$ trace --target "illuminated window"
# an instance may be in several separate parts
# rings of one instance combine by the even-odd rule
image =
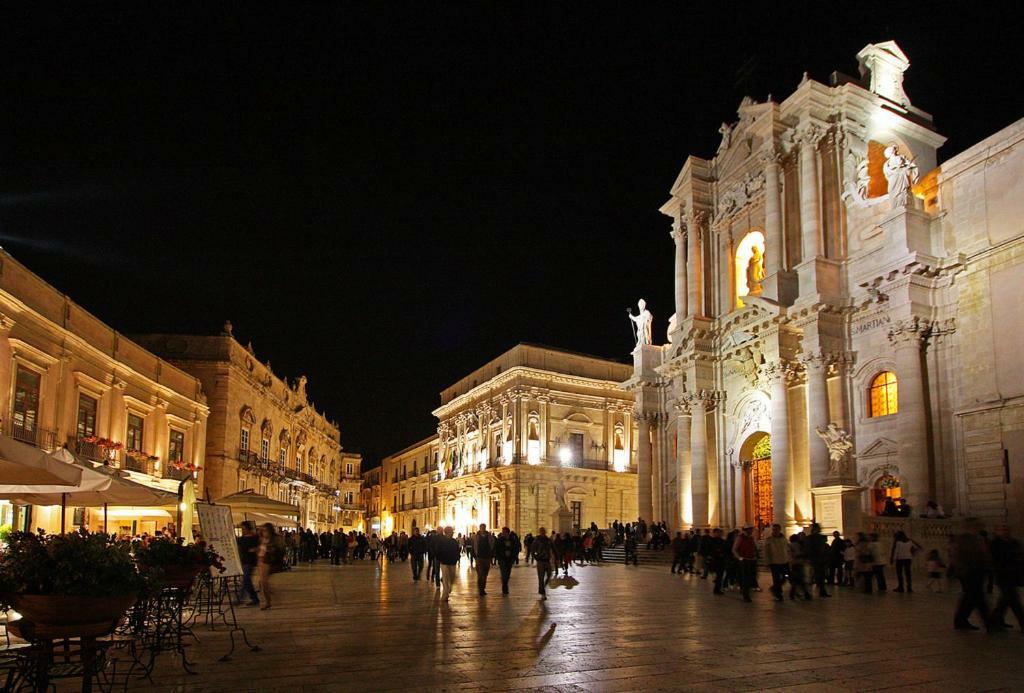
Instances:
[[[875,376],[871,383],[869,390],[869,417],[878,417],[896,414],[898,410],[898,402],[897,379],[894,373],[890,371],[884,371]]]

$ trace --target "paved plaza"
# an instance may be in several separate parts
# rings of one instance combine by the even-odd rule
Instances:
[[[137,689],[168,691],[230,691],[535,690],[558,691],[704,690],[874,690],[890,688],[905,691],[1022,689],[1024,637],[1016,630],[990,637],[983,632],[954,632],[950,626],[955,595],[930,593],[867,595],[837,589],[835,599],[775,603],[765,591],[745,605],[735,591],[715,598],[707,581],[671,575],[666,567],[610,565],[577,568],[578,587],[551,589],[547,603],[536,599],[536,571],[523,565],[514,570],[511,596],[502,597],[497,572],[492,571],[488,596],[477,597],[474,574],[463,561],[450,603],[444,604],[430,582],[412,583],[407,563],[380,566],[371,562],[335,567],[322,563],[275,576],[276,599],[272,610],[239,609],[239,619],[262,652],[239,648],[230,662],[215,661],[228,649],[227,635],[200,629],[201,644],[188,648],[199,675],[185,676],[169,655],[163,655],[154,674],[155,688],[141,681]]]

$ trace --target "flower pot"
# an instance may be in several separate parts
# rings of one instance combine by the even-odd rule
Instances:
[[[27,621],[43,626],[92,626],[106,624],[112,625],[135,603],[137,596],[133,594],[124,594],[101,597],[72,595],[37,595],[19,594],[12,599],[14,608]]]
[[[159,584],[164,587],[176,589],[188,589],[197,575],[204,569],[204,566],[197,564],[189,564],[187,565],[168,565],[163,567],[163,573],[159,580]]]

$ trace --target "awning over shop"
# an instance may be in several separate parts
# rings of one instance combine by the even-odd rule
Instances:
[[[241,512],[232,510],[232,515],[236,526],[239,525],[244,521],[251,521],[258,525],[269,523],[277,527],[283,527],[294,528],[299,526],[297,520],[279,515],[267,513],[251,512]]]
[[[35,447],[4,436],[0,436],[0,493],[4,494],[33,492],[41,487],[75,487],[81,485],[83,475],[82,470]]]
[[[229,506],[233,513],[259,513],[297,518],[301,515],[299,507],[285,502],[275,500],[261,494],[256,493],[252,490],[245,490],[224,497],[216,501],[216,504]]]

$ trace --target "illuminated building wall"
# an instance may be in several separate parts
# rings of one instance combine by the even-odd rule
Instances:
[[[463,533],[482,522],[494,527],[506,524],[521,534],[545,526],[551,530],[557,505],[554,490],[560,482],[566,486],[566,502],[584,526],[608,527],[613,520],[636,520],[635,428],[631,398],[616,386],[631,371],[628,365],[547,347],[520,344],[441,392],[442,405],[434,412],[439,421],[437,435],[384,459],[381,470],[381,528],[410,532],[414,519],[420,528],[450,525]]]
[[[642,448],[638,482],[639,514],[670,518],[675,526],[738,526],[771,516],[791,530],[815,520],[850,533],[870,522],[881,496],[900,494],[918,514],[934,499],[948,512],[1010,523],[1024,530],[1024,371],[1017,353],[1024,324],[1020,287],[1024,285],[1024,121],[1019,121],[937,166],[937,150],[945,141],[928,114],[913,105],[902,84],[910,59],[892,41],[866,46],[857,56],[859,76],[834,73],[827,85],[807,76],[781,101],[742,99],[734,122],[722,124],[720,145],[712,157],[688,156],[661,211],[671,219],[675,284],[672,307],[655,314],[670,328],[634,352],[634,369],[622,387],[635,398]]]

